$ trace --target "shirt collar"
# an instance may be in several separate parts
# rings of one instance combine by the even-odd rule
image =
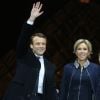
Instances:
[[[89,59],[88,61],[87,59],[86,61],[83,65],[84,68],[87,68],[90,63]],[[79,66],[79,64],[77,60],[75,60],[74,64],[77,69]]]
[[[40,59],[40,58],[43,59],[43,56],[39,56],[36,54],[34,54],[36,57]]]

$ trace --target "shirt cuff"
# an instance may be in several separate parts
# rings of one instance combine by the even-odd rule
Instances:
[[[27,24],[32,25],[34,24],[34,21],[27,20]]]

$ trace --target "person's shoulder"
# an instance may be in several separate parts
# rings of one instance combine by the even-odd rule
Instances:
[[[99,67],[100,65],[96,63],[92,62],[90,62],[90,65],[95,67]]]
[[[48,60],[47,59],[48,64],[52,65],[54,68],[56,66],[52,61]]]
[[[56,63],[55,65],[53,62],[46,58],[44,58],[44,61],[46,62],[43,62],[54,68],[56,67]]]
[[[72,66],[75,64],[72,62],[71,63],[67,63],[64,65],[65,67]]]
[[[51,64],[53,64],[53,62],[49,60],[49,59],[44,56],[45,57],[43,57],[45,62]]]
[[[90,62],[90,64],[91,68],[95,69],[100,70],[100,65],[96,63],[92,62]]]
[[[71,68],[73,67],[74,63],[68,63],[64,65],[64,69]]]
[[[28,60],[25,54],[24,56],[19,59],[18,58],[16,64],[17,66],[18,67],[22,67],[20,68],[25,67],[23,68],[27,67],[28,63]]]

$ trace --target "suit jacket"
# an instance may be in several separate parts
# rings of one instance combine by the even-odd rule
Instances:
[[[21,34],[18,41],[17,48],[17,53],[16,58],[17,56],[16,67],[17,65],[16,70],[16,72],[14,77],[10,84],[4,97],[4,100],[31,100],[32,95],[35,95],[36,93],[36,82],[39,76],[40,64],[39,60],[36,57],[33,53],[29,47],[27,50],[27,45],[26,45],[29,38],[33,31],[33,27],[32,26],[27,24],[28,23],[24,23],[21,33]],[[44,57],[45,73],[45,75],[43,85],[43,96],[44,100],[56,100],[56,93],[55,78],[54,80],[55,74],[55,66]]]
[[[98,65],[91,62],[90,63],[87,67],[88,68],[83,68],[83,71],[81,72],[80,68],[76,68],[74,64],[75,63],[66,64],[64,67],[64,71],[62,80],[61,84],[60,95],[60,100],[100,100],[100,67]]]

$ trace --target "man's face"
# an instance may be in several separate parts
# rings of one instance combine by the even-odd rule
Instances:
[[[30,47],[35,54],[39,56],[43,55],[46,50],[46,39],[41,37],[35,36],[32,40],[32,44],[30,44]]]

